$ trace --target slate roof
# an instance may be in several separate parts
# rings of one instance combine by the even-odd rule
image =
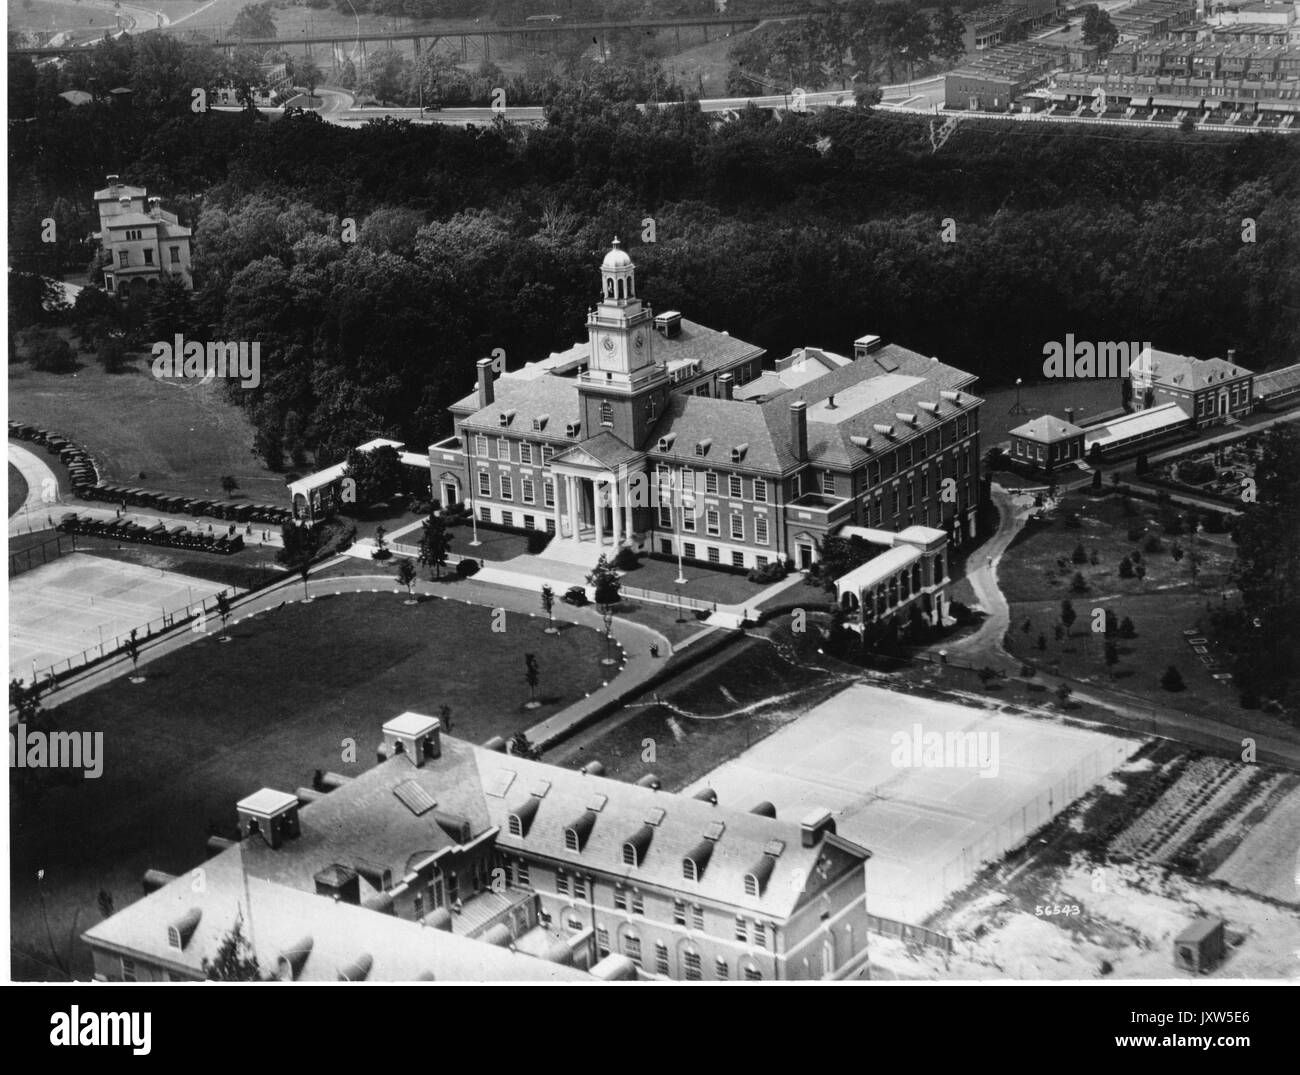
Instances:
[[[1251,371],[1216,357],[1204,360],[1150,348],[1143,351],[1135,365],[1140,372],[1150,372],[1155,382],[1186,390],[1197,390],[1235,378],[1251,375]]]
[[[1009,434],[1039,443],[1050,444],[1069,439],[1083,434],[1084,430],[1071,422],[1051,415],[1043,415],[1011,430]]]
[[[366,955],[373,961],[366,979],[373,981],[413,981],[431,975],[437,981],[591,981],[585,972],[371,910],[249,876],[246,887],[239,866],[239,848],[234,848],[204,863],[204,887],[197,892],[188,873],[85,931],[87,943],[172,968],[176,973],[202,979],[202,958],[212,956],[242,911],[245,937],[250,933],[261,971],[275,973],[280,956],[310,937],[311,947],[296,976],[297,981],[338,981],[340,973]],[[168,927],[196,909],[202,913],[185,947],[178,949],[168,945]]]
[[[581,442],[554,457],[553,462],[577,461],[584,453],[606,468],[611,470],[619,466],[641,458],[643,453],[629,446],[608,430],[603,430],[595,436]]]
[[[516,410],[516,416],[510,428],[514,433],[527,432],[532,436],[564,439],[566,425],[580,421],[581,411],[577,381],[571,378],[548,376],[518,379],[506,374],[494,382],[494,402],[483,408],[477,408],[477,390],[455,404],[452,409],[459,413],[469,412],[464,419],[464,425],[474,431],[487,433],[500,430],[499,417],[503,411]],[[547,414],[548,420],[544,430],[532,432],[532,419]],[[587,432],[580,430],[578,442]]]
[[[1258,398],[1265,398],[1280,393],[1294,390],[1300,386],[1300,364],[1296,364],[1287,367],[1255,375],[1253,383],[1253,394]]]
[[[747,470],[778,475],[799,466],[791,449],[788,406],[781,412],[750,402],[695,396],[673,395],[660,419],[646,450],[647,457],[655,461],[695,467],[705,465],[742,466]],[[742,463],[731,464],[731,448],[746,445]],[[669,434],[674,436],[666,452],[659,449],[659,440]],[[709,441],[706,455],[696,455],[696,444]]]

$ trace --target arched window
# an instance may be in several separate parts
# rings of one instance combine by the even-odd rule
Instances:
[[[617,295],[618,299],[624,299],[624,283],[622,279],[617,281]]]
[[[607,297],[614,298],[615,290],[615,286],[613,276],[607,278],[606,283],[606,287]]]

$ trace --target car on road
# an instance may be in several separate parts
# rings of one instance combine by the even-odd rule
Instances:
[[[580,586],[575,586],[568,589],[562,597],[562,601],[568,604],[580,607],[589,603],[585,588]]]

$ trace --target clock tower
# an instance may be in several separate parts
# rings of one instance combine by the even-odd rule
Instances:
[[[584,436],[593,436],[606,429],[612,432],[631,447],[641,447],[667,404],[669,381],[666,368],[655,364],[653,313],[637,296],[634,262],[616,237],[600,268],[602,287],[600,304],[589,312],[587,321],[590,355],[588,369],[580,378]]]

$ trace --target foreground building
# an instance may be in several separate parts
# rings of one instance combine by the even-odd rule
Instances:
[[[1145,348],[1129,369],[1133,407],[1139,411],[1174,402],[1192,421],[1195,428],[1226,423],[1246,415],[1253,409],[1252,388],[1253,372],[1236,364],[1234,351],[1228,350],[1226,360],[1215,357],[1206,360]]]
[[[384,724],[379,764],[354,778],[327,777],[331,792],[261,790],[238,803],[240,838],[205,864],[200,890],[189,876],[157,878],[158,889],[85,933],[99,980],[197,980],[236,920],[242,920],[264,977],[299,980],[580,980],[601,979],[760,980],[846,977],[865,967],[867,958],[866,849],[837,836],[830,812],[816,809],[799,821],[778,819],[770,804],[724,805],[708,790],[693,797],[659,791],[653,775],[634,785],[552,766],[444,736],[439,719],[407,712]]]
[[[136,296],[158,286],[163,281],[178,282],[187,290],[193,289],[190,245],[192,230],[181,226],[176,215],[162,209],[160,197],[148,197],[146,188],[122,184],[117,175],[108,175],[108,186],[93,193],[101,226],[96,235],[109,264],[103,268],[104,289],[111,294]]]
[[[444,502],[467,501],[482,522],[553,533],[546,555],[586,565],[620,548],[748,569],[785,559],[804,569],[818,561],[821,540],[848,524],[899,531],[913,525],[941,529],[956,545],[975,535],[979,466],[979,399],[970,392],[975,376],[871,335],[856,340],[852,358],[806,349],[764,374],[762,349],[669,312],[655,315],[638,294],[634,261],[616,242],[601,265],[601,302],[587,315],[588,340],[520,370],[494,378],[491,359],[479,361],[477,389],[452,406],[456,435],[429,447],[432,484]]]

